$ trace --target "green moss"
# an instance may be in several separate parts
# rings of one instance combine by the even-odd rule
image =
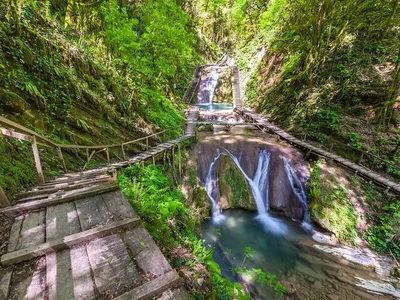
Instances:
[[[29,144],[24,142],[20,142],[14,139],[5,137],[0,135],[0,155],[1,159],[0,168],[0,184],[3,188],[5,192],[9,196],[19,191],[22,187],[31,186],[37,183],[38,178],[37,175],[34,162],[31,148]]]
[[[340,241],[348,243],[354,243],[354,241],[357,236],[356,226],[357,224],[357,220],[354,209],[349,199],[345,188],[337,181],[331,182],[327,180],[321,180],[321,172],[320,165],[318,162],[314,167],[311,174],[309,182],[310,194],[310,210],[313,218],[324,228],[334,233]]]
[[[189,179],[188,181],[189,185],[193,187],[195,184],[196,186],[197,180],[197,171],[195,167],[191,165],[189,165],[188,168],[188,173]]]
[[[221,198],[228,202],[228,208],[236,208],[255,209],[255,203],[253,199],[247,182],[240,170],[235,166],[233,162],[229,157],[224,155],[221,159],[221,162],[219,176],[219,186]]]
[[[31,50],[28,45],[21,40],[20,39],[16,39],[16,43],[21,52],[21,56],[24,62],[28,64],[28,65],[32,65],[34,62],[34,56]]]
[[[1,92],[0,90],[0,108],[6,112],[11,113],[22,114],[27,109],[28,105],[23,98],[22,98],[17,94],[13,92],[9,91],[5,91]]]

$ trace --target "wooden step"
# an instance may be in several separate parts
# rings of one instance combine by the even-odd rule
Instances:
[[[46,199],[40,200],[35,200],[28,202],[19,204],[6,208],[0,209],[0,213],[4,213],[10,215],[17,215],[27,211],[32,210],[38,209],[50,206],[64,203],[75,200],[113,191],[119,189],[118,184],[113,183],[111,184],[105,184],[98,186],[71,191],[68,192],[63,196]]]
[[[5,254],[1,257],[1,265],[6,266],[18,263],[42,256],[50,252],[64,249],[87,242],[91,240],[109,235],[116,232],[137,226],[140,222],[140,218],[136,217],[134,218],[128,219],[103,226],[98,227],[57,239],[35,246],[29,247],[9,253]]]
[[[180,284],[180,278],[178,274],[175,270],[171,270],[163,275],[154,279],[153,280],[142,285],[132,290],[127,292],[120,296],[114,299],[119,300],[133,300],[131,299],[139,300],[150,299],[156,296],[161,294],[165,291],[171,288]]]
[[[75,183],[67,184],[68,183],[53,185],[55,186],[49,186],[49,188],[43,189],[32,190],[27,192],[20,193],[16,195],[16,198],[19,199],[18,202],[24,202],[32,200],[42,199],[60,191],[68,191],[85,187],[94,185],[98,185],[102,183],[110,182],[114,182],[116,180],[113,178],[108,176],[104,176],[104,177],[97,179],[86,180]]]

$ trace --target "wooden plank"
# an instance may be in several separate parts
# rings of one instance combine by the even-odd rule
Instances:
[[[76,245],[117,232],[138,225],[140,221],[139,217],[116,222],[103,226],[92,229],[49,241],[36,246],[32,246],[6,254],[1,257],[1,265],[6,266],[18,263],[42,256],[54,251],[70,248]]]
[[[74,203],[66,203],[58,205],[47,208],[46,213],[46,241],[48,241],[77,233],[81,231],[81,227],[79,222],[78,215]]]
[[[57,197],[49,199],[32,201],[25,203],[18,204],[14,206],[6,208],[0,209],[0,213],[4,213],[10,215],[19,214],[26,211],[33,210],[46,207],[64,203],[79,199],[96,195],[116,190],[118,189],[118,184],[109,184],[107,185],[102,185],[98,187],[85,189],[76,190],[65,195],[61,197]]]
[[[106,184],[106,182],[100,181],[99,182],[95,182],[92,184],[87,183],[80,186],[73,186],[69,189],[68,187],[63,189],[57,189],[54,191],[45,192],[41,193],[40,191],[37,195],[29,196],[31,197],[22,198],[17,201],[18,203],[31,201],[34,200],[38,200],[48,198],[48,199],[56,197],[62,197],[69,194],[92,188],[100,187]],[[108,181],[108,182],[112,183],[114,181],[111,177]]]
[[[26,133],[28,133],[44,141],[45,141],[51,145],[57,147],[57,144],[46,138],[47,137],[42,136],[35,132],[12,121],[0,116],[0,123],[12,128],[17,129]]]
[[[58,156],[62,164],[63,169],[66,174],[68,171],[66,167],[66,165],[63,157],[62,150],[60,147],[57,147],[57,150]]]
[[[71,267],[74,289],[74,300],[82,300],[95,299],[95,288],[93,282],[91,273],[91,269],[86,249],[86,246],[77,246],[69,250],[70,252]]]
[[[107,207],[109,212],[121,220],[129,218],[133,218],[137,216],[132,207],[124,196],[121,191],[114,191],[116,192],[106,193],[101,195]]]
[[[176,271],[173,270],[169,272],[128,292],[114,299],[117,300],[129,300],[133,299],[138,300],[150,299],[179,284],[180,278]]]
[[[118,219],[111,213],[110,213],[101,195],[98,195],[90,197],[75,201],[76,208],[78,213],[78,215],[82,230],[88,230],[96,227],[101,225],[105,225],[114,221],[114,219]]]
[[[101,296],[108,295],[108,297],[113,297],[129,290],[140,283],[140,275],[134,263],[131,259],[119,235],[116,234],[92,241],[86,246],[91,267],[93,272],[95,284]]]
[[[50,196],[56,194],[58,195],[63,192],[81,188],[95,185],[99,186],[99,184],[104,183],[110,183],[116,180],[108,176],[103,177],[98,179],[92,180],[86,180],[73,184],[59,184],[52,186],[50,186],[46,189],[41,189],[20,193],[15,195],[16,198],[19,198],[18,202],[24,202],[32,200],[42,199]]]
[[[34,300],[45,299],[46,289],[46,265],[45,258],[40,259],[40,260],[33,262],[28,266],[22,266],[22,272],[20,273],[14,271],[11,279],[12,287],[10,294],[9,299],[15,299]]]
[[[10,271],[6,271],[5,273],[1,274],[0,275],[0,299],[7,299],[8,297],[10,284],[12,272]]]
[[[74,299],[74,285],[72,277],[71,266],[71,262],[69,253],[69,249],[55,252],[54,251],[46,254],[46,271],[48,295],[49,300],[55,300],[59,299],[72,300]]]
[[[74,287],[71,269],[70,250],[66,249],[57,252],[53,251],[46,254],[46,268],[48,292],[50,300],[61,299],[74,299]],[[81,229],[74,203],[65,203],[60,205],[49,207],[46,212],[46,238],[47,242],[73,234],[80,232]]]
[[[146,273],[150,273],[156,276],[160,276],[173,269],[172,268],[148,232],[145,228],[137,228],[139,229],[131,230],[125,232],[124,237],[124,241],[131,251],[139,268]]]
[[[33,152],[36,169],[39,177],[40,182],[43,183],[45,182],[42,168],[41,164],[40,157],[37,145],[35,136],[34,135],[32,142],[32,150]]]
[[[45,213],[43,210],[38,212],[32,212],[25,214],[24,218],[18,238],[18,241],[14,250],[18,250],[23,248],[35,246],[40,244],[45,241]]]
[[[1,186],[0,187],[0,208],[2,208],[10,206],[10,204]]]
[[[7,252],[11,252],[16,250],[22,226],[25,216],[26,215],[20,215],[15,218],[13,224],[11,228],[8,247],[7,249]]]
[[[1,130],[2,134],[7,136],[15,138],[19,140],[27,141],[28,142],[32,142],[32,137],[24,134],[9,130],[8,129],[2,128]]]

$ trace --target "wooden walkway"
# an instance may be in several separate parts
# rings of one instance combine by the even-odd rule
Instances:
[[[397,194],[400,194],[400,183],[396,183],[366,168],[341,157],[337,155],[321,149],[299,139],[294,137],[278,127],[269,122],[269,121],[258,114],[246,109],[237,107],[235,111],[244,118],[244,119],[253,123],[259,124],[259,127],[265,128],[272,132],[284,140],[297,147],[308,150],[309,152],[329,159],[353,171],[358,175],[363,177],[387,189]]]
[[[184,136],[158,145],[128,160],[111,164],[97,169],[76,173],[70,173],[17,195],[17,204],[1,209],[0,214],[14,217],[6,254],[1,256],[0,281],[0,299],[23,299],[27,300],[50,299],[157,299],[190,299],[189,295],[180,287],[180,278],[165,258],[146,229],[141,226],[141,221],[119,189],[112,172],[117,169],[150,159],[169,149],[173,150],[181,142],[194,137],[193,126],[188,126]],[[190,119],[195,122],[199,113],[189,112]]]

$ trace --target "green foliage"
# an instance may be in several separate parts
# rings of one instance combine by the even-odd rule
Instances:
[[[330,182],[327,178],[321,179],[321,171],[320,162],[317,162],[314,166],[308,183],[310,199],[310,209],[312,216],[318,220],[318,223],[335,234],[340,241],[349,243],[353,243],[357,235],[356,227],[357,221],[354,209],[349,199],[345,189],[338,181]]]
[[[31,149],[30,144],[18,141],[12,138],[8,138],[0,135],[0,155],[1,159],[0,168],[0,184],[3,188],[6,194],[10,195],[20,191],[21,187],[30,186],[37,183],[38,179]]]
[[[281,296],[285,294],[286,292],[286,288],[277,280],[276,276],[264,271],[261,269],[257,269],[255,268],[249,269],[245,267],[238,267],[233,270],[235,275],[236,274],[245,275],[251,276],[255,283],[260,285],[260,286],[273,288],[277,296]]]
[[[248,299],[248,297],[242,290],[241,286],[230,282],[230,281],[221,277],[221,271],[218,265],[212,258],[212,250],[206,250],[201,239],[196,234],[198,222],[186,206],[184,197],[181,191],[174,187],[172,180],[167,177],[158,167],[150,165],[142,169],[138,163],[126,169],[118,177],[118,181],[121,189],[128,198],[134,209],[145,223],[146,227],[166,254],[171,257],[173,249],[181,245],[189,248],[192,254],[188,260],[178,256],[173,262],[176,267],[187,268],[197,276],[206,278],[204,273],[198,273],[200,268],[196,268],[196,265],[201,264],[205,266],[209,275],[209,279],[200,287],[198,285],[196,291],[191,292],[203,293],[207,297],[215,299]],[[198,294],[197,297],[205,297]],[[196,284],[192,282],[189,284]]]
[[[364,237],[368,242],[373,249],[379,252],[387,253],[391,253],[395,256],[399,258],[400,256],[400,234],[399,230],[400,222],[400,200],[399,199],[392,201],[386,201],[381,208],[382,212],[374,216],[370,216],[371,220],[375,223],[364,233]],[[376,197],[374,200],[376,201]]]
[[[348,132],[347,134],[352,144],[352,146],[358,149],[361,149],[362,147],[361,143],[359,141],[359,137],[358,133],[354,132]]]

